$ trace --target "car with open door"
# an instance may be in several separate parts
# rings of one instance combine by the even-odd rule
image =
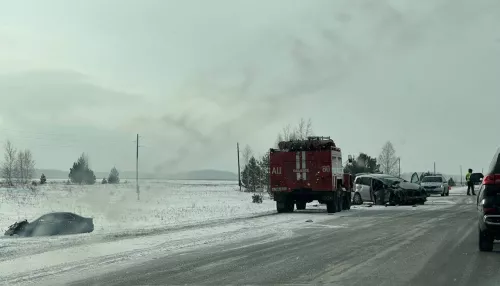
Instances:
[[[411,204],[424,204],[427,199],[427,194],[423,188],[419,185],[391,175],[383,174],[362,174],[357,176],[354,182],[354,189],[353,204],[362,204],[365,202],[370,202],[381,205],[386,204],[394,205]]]
[[[475,185],[480,185],[482,182],[484,178],[484,175],[481,173],[475,172],[477,173],[472,173],[470,177],[470,179],[474,184]]]

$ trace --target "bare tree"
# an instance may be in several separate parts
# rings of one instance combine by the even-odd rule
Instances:
[[[293,131],[290,124],[289,124],[285,126],[280,133],[278,133],[275,145],[277,149],[278,147],[279,142],[285,141],[294,140],[296,139]]]
[[[2,177],[9,186],[13,186],[13,180],[16,176],[16,157],[17,151],[9,140],[5,143],[4,150],[4,160],[1,171],[2,175]]]
[[[383,146],[381,154],[379,155],[378,162],[380,165],[380,171],[383,173],[396,176],[398,175],[398,157],[396,157],[396,152],[393,145],[390,141],[387,141]]]
[[[281,141],[297,140],[301,140],[308,139],[306,138],[313,135],[312,126],[312,120],[310,119],[309,118],[307,122],[304,118],[301,118],[298,124],[295,128],[292,128],[290,124],[286,125],[278,135],[276,145]]]
[[[248,172],[247,168],[249,165],[251,157],[252,159],[253,157],[253,152],[250,146],[248,145],[246,145],[242,152],[243,165],[241,169],[243,170],[242,173]],[[248,176],[242,176],[242,181],[243,185],[248,186],[249,180],[248,182],[249,178]]]
[[[306,122],[304,118],[301,118],[294,132],[297,138],[298,139],[303,140],[308,138],[306,137],[312,136],[312,122],[310,118],[309,118],[307,122]]]
[[[18,184],[22,184],[25,183],[24,168],[24,153],[23,151],[19,151],[18,153],[17,151],[17,157],[15,162],[14,177],[15,177]]]
[[[284,141],[283,136],[281,133],[278,133],[277,138],[275,144],[275,148],[279,148],[278,147],[279,142],[280,142]]]
[[[247,144],[243,150],[242,154],[243,160],[243,167],[247,166],[249,163],[250,159],[253,155],[253,152],[250,146],[248,145]]]
[[[283,126],[282,133],[282,137],[284,141],[293,140],[295,139],[295,135],[292,129],[290,124],[289,124],[284,127]]]
[[[32,155],[31,151],[27,149],[23,150],[25,151],[19,151],[17,154],[17,158],[15,166],[16,171],[15,171],[18,182],[22,184],[26,184],[33,178],[35,171],[35,162]]]

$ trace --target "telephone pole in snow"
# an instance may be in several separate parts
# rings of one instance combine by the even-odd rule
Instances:
[[[462,187],[463,185],[463,178],[462,167],[460,164],[460,183]]]
[[[242,187],[241,183],[240,166],[240,160],[239,153],[240,155],[239,148],[239,143],[237,143],[237,155],[238,171],[238,181],[240,192]]]
[[[402,158],[398,157],[398,168],[399,178],[401,178],[401,170],[400,159]]]
[[[139,178],[138,172],[139,150],[139,134],[137,134],[136,139],[136,186],[137,200],[140,200],[140,194],[139,183],[138,176]]]

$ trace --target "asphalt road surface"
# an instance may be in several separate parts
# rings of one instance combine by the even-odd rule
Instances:
[[[480,285],[500,285],[500,245],[491,253],[478,252],[476,214],[473,202],[475,198],[462,195],[451,196],[447,198],[457,203],[449,208],[433,208],[424,210],[420,207],[395,209],[383,208],[378,210],[360,211],[354,216],[349,216],[323,221],[320,225],[312,223],[310,227],[293,231],[295,235],[276,241],[248,246],[245,242],[210,247],[202,251],[185,252],[180,255],[167,256],[132,268],[76,282],[70,285],[257,285]],[[334,216],[343,216],[340,212]]]

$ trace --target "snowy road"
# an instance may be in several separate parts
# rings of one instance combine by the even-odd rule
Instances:
[[[494,285],[500,278],[498,252],[478,253],[474,203],[475,197],[464,196],[465,188],[453,189],[449,197],[431,197],[425,206],[374,207],[356,206],[350,211],[327,215],[324,205],[309,204],[307,210],[288,214],[277,214],[266,206],[262,206],[261,213],[239,218],[212,220],[196,225],[143,231],[138,233],[100,233],[77,236],[0,240],[0,252],[4,253],[0,260],[0,285],[177,285],[181,284],[210,285],[244,284],[265,285],[288,284],[365,285],[368,280],[370,285]]]
[[[195,250],[189,250],[173,255],[164,255],[122,270],[101,275],[75,282],[70,285],[177,285],[181,284],[214,285],[240,284],[269,285],[283,284],[296,285],[306,284],[345,285],[375,285],[496,285],[500,278],[500,253],[479,253],[477,247],[477,234],[473,201],[475,198],[457,194],[446,198],[432,198],[433,205],[414,208],[409,207],[391,208],[376,207],[360,209],[332,216],[316,212],[285,215],[279,217],[295,216],[299,219],[307,217],[314,221],[292,229],[291,233],[276,239],[266,240],[274,236],[269,233],[244,240],[230,242]],[[278,229],[282,226],[278,223],[274,226]]]

